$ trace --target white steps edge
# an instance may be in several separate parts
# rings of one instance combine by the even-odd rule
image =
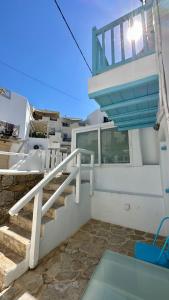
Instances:
[[[25,251],[26,249],[25,256],[28,249],[29,251],[30,244],[30,240],[15,232],[11,230],[10,230],[8,226],[1,226],[0,229],[0,242],[9,248],[17,253],[18,252],[16,248],[16,252],[15,249],[14,243],[11,248],[10,246],[6,245],[3,239],[3,235],[5,235],[7,239],[11,240],[9,239],[11,238],[12,240],[16,240],[16,242],[24,245],[25,247]]]
[[[3,277],[3,281],[2,288],[6,288],[14,281],[26,272],[29,268],[29,259],[28,257],[24,259],[19,263],[14,265],[10,269],[6,270],[8,272],[4,272]]]

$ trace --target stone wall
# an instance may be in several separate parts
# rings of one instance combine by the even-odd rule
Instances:
[[[0,155],[0,169],[8,169],[9,167],[9,156],[4,155]],[[7,140],[8,141],[2,141],[0,138],[0,151],[9,152],[11,148],[11,144],[12,144],[11,142]]]
[[[6,221],[7,221],[9,217],[8,210],[20,199],[33,187],[42,179],[43,175],[40,175],[35,174],[31,175],[1,175],[0,178],[0,224],[2,224]]]

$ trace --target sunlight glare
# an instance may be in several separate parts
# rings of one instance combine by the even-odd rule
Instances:
[[[133,25],[132,26],[128,28],[127,37],[128,41],[131,41],[129,42],[133,41],[137,42],[141,38],[143,34],[143,30],[141,22],[137,21],[134,21]]]

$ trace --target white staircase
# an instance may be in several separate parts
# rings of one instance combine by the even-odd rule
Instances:
[[[22,199],[18,201],[10,211],[10,216],[9,223],[0,227],[0,291],[20,276],[27,270],[36,266],[40,258],[57,246],[62,241],[77,230],[84,223],[90,218],[90,209],[89,192],[92,193],[93,187],[93,166],[94,160],[93,153],[81,149],[77,149],[58,166],[46,176],[26,195]],[[82,170],[81,161],[81,153],[91,155],[90,176],[90,183],[81,180],[81,174]],[[68,175],[61,172],[68,163],[77,158],[77,162]],[[82,187],[84,183],[84,188]]]

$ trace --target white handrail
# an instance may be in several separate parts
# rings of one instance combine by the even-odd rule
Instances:
[[[79,203],[80,199],[81,172],[82,168],[81,167],[81,154],[90,155],[91,157],[90,166],[89,171],[90,169],[90,196],[93,192],[93,182],[94,156],[94,152],[88,150],[82,149],[77,149],[73,152],[44,178],[12,207],[9,212],[10,215],[17,215],[22,208],[29,202],[34,198],[33,216],[31,237],[30,250],[29,267],[33,268],[37,265],[39,257],[40,233],[40,229],[42,218],[47,211],[51,208],[54,203],[73,179],[76,178],[76,203]],[[43,206],[42,200],[43,194],[43,189],[59,172],[64,170],[66,165],[71,161],[74,161],[75,156],[77,159],[76,165],[73,169],[70,174],[54,193],[48,200]]]
[[[57,199],[63,192],[67,186],[76,176],[78,172],[78,168],[75,168],[63,183],[59,187],[54,193],[48,200],[44,205],[42,208],[42,216],[45,215],[45,214],[54,203]]]
[[[0,151],[0,155],[11,156],[28,156],[28,154],[24,153],[10,152]]]
[[[66,166],[78,153],[82,153],[88,155],[92,155],[93,153],[94,152],[83,149],[76,149],[63,161],[54,169],[45,177],[34,187],[23,197],[9,210],[9,214],[12,215],[17,215],[20,210],[30,201],[31,201],[38,191],[42,189]]]

